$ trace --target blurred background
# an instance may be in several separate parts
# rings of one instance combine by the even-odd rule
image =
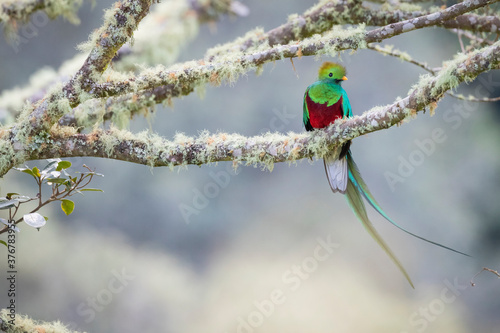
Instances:
[[[416,286],[413,290],[391,261],[365,231],[340,194],[331,194],[321,161],[303,161],[296,164],[277,164],[272,172],[241,165],[235,173],[230,162],[171,170],[95,158],[70,158],[76,170],[85,164],[106,176],[91,184],[105,191],[72,198],[76,203],[74,214],[65,217],[56,202],[41,211],[51,219],[39,232],[23,223],[17,236],[17,312],[44,321],[60,320],[77,330],[104,332],[229,332],[497,332],[500,321],[500,280],[487,271],[475,278],[476,286],[471,288],[470,279],[484,267],[499,269],[500,164],[498,104],[469,103],[446,96],[438,105],[435,115],[422,114],[407,124],[354,139],[352,153],[370,189],[389,216],[414,233],[470,254],[470,258],[435,247],[399,231],[370,209],[369,216],[409,272]],[[137,117],[129,124],[132,133],[146,129],[170,139],[178,132],[194,136],[204,129],[252,136],[270,131],[302,131],[302,97],[307,86],[315,81],[321,61],[341,61],[347,68],[349,80],[344,83],[355,114],[392,102],[399,96],[404,96],[424,71],[415,66],[365,49],[355,53],[345,52],[338,57],[304,57],[291,62],[287,60],[265,65],[260,76],[250,73],[231,86],[207,87],[204,98],[195,93],[173,101],[173,107],[160,106],[150,119]],[[45,66],[56,68],[79,52],[74,48],[102,23],[102,11],[112,5],[113,1],[98,1],[93,9],[87,1],[78,13],[82,23],[77,27],[62,19],[50,21],[17,50],[0,38],[0,91],[27,83],[32,73]],[[224,16],[219,22],[201,26],[197,38],[180,53],[179,61],[202,59],[207,48],[232,40],[258,25],[267,31],[287,21],[288,14],[305,12],[315,1],[254,1],[243,2],[251,10],[247,17],[230,19]],[[461,49],[456,35],[441,29],[425,29],[386,41],[435,68]],[[11,170],[0,182],[2,196],[11,191],[34,196],[37,188],[30,176]],[[458,91],[486,97],[500,96],[500,76],[492,72],[470,84],[461,86]],[[7,307],[6,258],[1,260],[0,307]],[[32,161],[27,165],[43,167],[46,161]],[[440,140],[433,139],[437,130]]]

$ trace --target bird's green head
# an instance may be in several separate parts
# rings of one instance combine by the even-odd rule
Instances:
[[[345,80],[347,80],[345,68],[341,65],[337,63],[329,62],[324,62],[320,68],[319,70],[318,77],[319,75],[319,80],[331,80],[337,83],[339,83]]]

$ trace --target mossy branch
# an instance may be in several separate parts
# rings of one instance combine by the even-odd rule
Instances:
[[[340,122],[331,128],[310,134],[269,135],[249,138],[221,133],[213,135],[206,133],[198,138],[178,139],[173,141],[142,135],[137,136],[116,130],[105,131],[98,129],[89,134],[78,134],[74,128],[53,126],[76,105],[88,111],[82,101],[95,102],[100,108],[125,104],[129,115],[176,96],[189,94],[196,86],[209,83],[217,85],[224,81],[234,81],[240,75],[259,68],[265,63],[286,58],[323,54],[335,54],[343,50],[365,48],[368,43],[378,42],[409,31],[438,25],[471,11],[499,1],[495,0],[468,0],[439,11],[367,31],[363,25],[353,28],[343,29],[336,26],[327,33],[284,45],[269,46],[268,42],[256,47],[249,47],[247,52],[238,51],[238,47],[245,44],[248,38],[243,38],[234,43],[223,46],[207,53],[207,59],[176,65],[168,69],[161,66],[122,80],[103,81],[100,77],[117,51],[131,36],[138,23],[147,13],[152,2],[128,0],[117,4],[106,16],[105,23],[92,38],[90,55],[72,80],[61,89],[56,89],[43,100],[37,103],[34,110],[27,109],[17,125],[2,132],[0,146],[3,151],[0,175],[6,173],[10,167],[26,160],[46,157],[95,156],[121,159],[153,166],[168,165],[200,164],[230,160],[254,164],[261,163],[272,169],[272,163],[286,161],[291,162],[301,158],[316,156],[322,157],[325,152],[342,142],[372,131],[389,127],[427,106],[432,107],[442,94],[459,82],[470,80],[478,74],[477,69],[486,70],[499,64],[496,58],[474,64],[476,68],[466,70],[463,74],[450,72],[451,64],[455,64],[458,71],[460,63],[456,61],[446,65],[446,70],[438,73],[436,77],[429,76],[419,87],[426,93],[420,93],[416,90],[406,98],[391,106],[371,111],[360,117]],[[87,128],[92,127],[91,114],[83,122]],[[351,2],[350,10],[361,7],[361,1]],[[260,39],[261,32],[249,32],[250,38]],[[318,15],[317,8],[313,7],[306,15]],[[216,55],[211,63],[207,60],[211,54]],[[497,42],[485,50],[498,48]],[[225,55],[219,55],[219,50],[226,50]],[[101,122],[106,118],[100,112]]]
[[[382,47],[378,45],[370,44],[366,48],[376,51],[385,55],[388,55],[413,64],[425,70],[434,76],[441,68],[433,68],[429,67],[426,63],[423,63],[412,58],[405,52],[400,51],[395,49],[391,46]],[[487,103],[500,101],[500,97],[496,97],[490,98],[486,97],[480,98],[473,96],[464,96],[460,94],[455,93],[452,91],[446,91],[448,95],[461,100],[476,102],[482,102]],[[492,46],[493,42],[487,43]]]
[[[183,47],[195,38],[201,24],[212,23],[218,20],[222,15],[241,16],[248,16],[249,9],[239,2],[231,0],[188,0],[173,0],[157,4],[141,25],[139,29],[134,35],[134,45],[126,44],[121,48],[113,59],[113,69],[117,71],[137,71],[137,63],[144,67],[159,64],[170,65],[176,60]]]
[[[426,27],[438,25],[443,22],[446,22],[452,20],[456,20],[460,15],[485,6],[498,2],[497,0],[467,0],[449,7],[443,10],[435,12],[425,15],[391,24],[381,29],[377,29],[370,31],[367,35],[367,42],[372,42],[379,41],[386,39],[386,35],[394,36],[403,33]],[[469,18],[469,20],[465,19],[464,21],[471,21],[469,24],[473,21]]]
[[[471,82],[481,73],[498,67],[500,63],[500,41],[488,47],[478,50],[471,54],[458,56],[455,60],[450,61],[436,76],[423,76],[406,97],[384,107],[373,108],[362,115],[347,119],[338,120],[328,128],[309,133],[291,133],[285,134],[269,133],[261,136],[245,137],[238,134],[214,133],[205,132],[196,138],[179,135],[173,140],[167,140],[158,136],[145,133],[135,134],[122,130],[112,129],[107,131],[96,130],[88,134],[66,133],[53,131],[50,144],[32,152],[30,159],[54,157],[87,156],[101,157],[122,160],[152,166],[167,166],[171,167],[192,164],[198,165],[223,161],[232,161],[236,165],[240,163],[272,169],[275,162],[293,162],[305,158],[321,157],[344,142],[365,134],[391,127],[413,117],[419,112],[429,108],[434,109],[446,91],[454,88],[462,82]]]
[[[79,133],[73,125],[91,128],[118,113],[127,111],[129,116],[175,97],[189,94],[199,85],[234,81],[241,75],[261,68],[263,64],[281,59],[323,54],[336,54],[344,50],[356,50],[413,30],[434,26],[481,32],[495,32],[500,25],[499,17],[469,14],[474,10],[499,1],[489,0],[467,0],[445,9],[432,12],[409,10],[365,7],[362,1],[323,1],[302,15],[291,17],[288,23],[266,33],[257,30],[240,39],[209,51],[203,60],[175,65],[169,68],[160,66],[130,77],[106,69],[115,58],[116,65],[125,58],[135,56],[126,48],[122,48],[130,39],[136,27],[149,11],[152,0],[123,0],[107,12],[104,24],[92,37],[88,45],[89,54],[69,82],[52,88],[42,99],[38,98],[28,105],[13,126],[0,128],[0,177],[6,174],[12,167],[29,160],[63,157],[83,156],[109,158],[147,165],[152,167],[198,165],[229,161],[236,167],[241,164],[272,170],[275,163],[292,163],[305,158],[321,158],[347,141],[372,132],[388,128],[414,117],[427,109],[434,110],[444,94],[464,82],[470,82],[482,73],[500,67],[500,42],[472,35],[474,42],[484,46],[478,50],[465,49],[469,53],[459,54],[440,69],[431,68],[407,56],[407,60],[433,73],[422,77],[406,97],[383,107],[375,107],[356,117],[339,120],[327,128],[303,133],[268,133],[264,135],[247,137],[236,134],[202,132],[197,138],[178,134],[171,140],[146,132],[135,134],[115,128],[105,130],[96,126],[90,133]],[[177,13],[180,18],[190,10],[198,11],[198,23],[216,18],[218,14],[232,12],[241,15],[244,10],[233,7],[237,2],[228,0],[216,1],[189,0],[193,8],[183,7]],[[18,315],[14,324],[8,324],[8,313],[4,310],[0,314],[0,331],[43,331],[65,332],[69,331],[58,323],[37,323]],[[360,24],[356,27],[343,29],[335,24]],[[404,59],[404,53],[384,52]],[[30,1],[23,2],[48,4],[49,0]],[[365,29],[365,24],[380,27],[370,30]],[[81,110],[81,117],[69,113]],[[4,12],[0,12],[0,20],[5,20]],[[381,53],[385,50],[370,46]],[[23,15],[30,15],[27,9]],[[121,48],[121,54],[114,58]],[[219,8],[214,12],[208,9]]]
[[[0,6],[0,20],[6,24],[11,26],[11,29],[17,29],[18,23],[26,23],[35,12],[42,11],[46,13],[49,18],[54,19],[60,16],[62,16],[74,24],[78,24],[79,20],[76,14],[78,9],[82,4],[84,0],[74,0],[70,1],[66,0],[8,0],[2,2]]]
[[[33,110],[28,109],[20,118],[11,132],[12,140],[23,142],[25,138],[35,136],[43,131],[47,131],[66,113],[80,103],[81,96],[88,90],[92,88],[92,82],[105,70],[120,47],[129,39],[139,23],[147,14],[151,5],[152,0],[128,1],[117,2],[115,7],[107,12],[104,25],[93,34],[91,52],[73,78],[60,89],[55,89],[42,100],[35,105]]]
[[[176,65],[172,70],[159,65],[153,70],[148,70],[125,80],[95,83],[92,88],[92,97],[99,98],[119,95],[130,94],[128,98],[119,97],[121,102],[130,103],[130,99],[138,100],[138,96],[143,95],[142,99],[149,103],[153,98],[156,103],[193,92],[196,86],[208,83],[217,85],[224,81],[233,82],[238,76],[257,69],[265,63],[288,58],[322,54],[330,54],[349,49],[355,50],[366,47],[366,43],[379,42],[407,32],[432,26],[436,26],[439,22],[450,20],[467,12],[499,1],[497,0],[468,0],[440,11],[412,19],[388,25],[368,31],[364,30],[363,25],[355,29],[347,29],[335,28],[321,36],[315,36],[299,42],[291,42],[286,45],[264,46],[260,50],[249,53],[239,52],[224,56],[207,57],[215,61],[202,60]],[[234,49],[234,47],[223,46],[219,49]],[[242,40],[243,45],[248,42]],[[70,120],[63,123],[71,123]]]
[[[72,108],[80,103],[81,99],[92,86],[92,82],[102,74],[120,47],[131,38],[133,32],[141,20],[146,16],[152,3],[152,0],[128,0],[115,3],[115,6],[106,13],[104,24],[94,34],[91,40],[91,50],[83,64],[72,79],[62,87],[55,88],[46,95],[44,99],[25,109],[14,125],[9,130],[3,129],[0,135],[4,141],[0,143],[0,167],[4,175],[12,167],[22,162],[26,158],[24,149],[35,141],[47,137],[51,127],[65,114],[70,112]],[[23,147],[23,149],[16,149],[16,147]]]
[[[432,26],[442,26],[443,22],[465,22],[474,23],[474,28],[484,26],[490,32],[498,18],[494,17],[483,17],[473,14],[466,14],[471,16],[464,16],[466,12],[485,6],[496,1],[467,1],[455,5],[443,11],[428,13],[421,11],[408,13],[401,10],[393,12],[381,9],[364,8],[360,2],[342,1],[323,2],[313,7],[300,16],[292,16],[287,23],[266,33],[260,32],[251,33],[248,37],[219,47],[207,53],[204,59],[199,61],[196,67],[201,63],[226,65],[228,52],[233,55],[234,61],[229,61],[229,65],[242,60],[243,56],[258,58],[267,49],[269,54],[273,52],[273,47],[289,43],[292,51],[302,50],[307,43],[303,39],[314,34],[331,30],[334,24],[367,22],[369,26],[387,24],[384,28],[372,30],[368,36],[368,43],[374,36],[381,40],[393,37],[396,34],[388,34],[380,39],[380,35],[385,34],[395,28],[401,30],[412,26],[417,14],[421,14],[416,28]],[[145,72],[121,81],[114,80],[98,84],[92,79],[87,83],[93,87],[84,87],[86,91],[92,93],[86,98],[99,98],[120,95],[119,99],[110,102],[120,104],[139,99],[146,102],[140,109],[151,106],[151,102],[158,103],[180,96],[190,94],[196,86],[208,82],[217,83],[229,78],[221,75],[220,71],[213,71],[207,76],[196,77],[197,71],[191,71],[192,75],[177,75],[175,68],[171,70],[162,67],[161,71],[171,78],[180,78],[171,83],[159,81],[146,87],[141,83],[147,75],[154,76],[155,72]],[[158,16],[165,18],[160,6],[176,20],[185,15],[187,10],[194,11],[201,21],[204,16],[203,11],[217,13],[217,9],[229,12],[236,7],[236,2],[232,2],[223,9],[215,6],[216,1],[206,2],[203,6],[192,0],[191,9],[177,5],[172,8],[165,3],[158,6]],[[131,53],[129,46],[124,45],[119,52],[117,68],[130,69],[133,63],[148,61],[149,47],[140,45],[148,44],[147,39],[143,43],[139,37],[137,49],[142,51]],[[342,40],[333,40],[337,43],[335,50],[347,49],[358,44]],[[266,61],[274,61],[278,57],[262,57],[245,71],[252,70]],[[68,115],[60,124],[75,124],[75,116]],[[193,64],[187,63],[176,67],[189,71]],[[306,55],[297,51],[295,56]],[[164,36],[159,40],[172,40]],[[105,119],[109,119],[111,115],[107,112]],[[409,16],[410,20],[400,22]],[[159,63],[169,63],[163,59]],[[332,30],[341,31],[337,27]],[[182,38],[183,42],[190,38]],[[223,53],[226,57],[220,57]],[[75,100],[77,96],[72,95]]]
[[[152,0],[127,0],[129,1],[117,2],[114,8],[107,13],[104,25],[96,31],[91,41],[93,45],[87,58],[82,66],[76,74],[63,88],[64,95],[69,101],[71,107],[77,106],[80,102],[81,95],[81,90],[90,91],[93,87],[92,83],[95,79],[100,77],[120,48],[131,38],[133,33],[137,28],[139,23],[147,14],[152,3]]]
[[[139,63],[142,67],[155,65],[159,63],[166,65],[174,63],[184,46],[197,36],[200,24],[212,22],[224,15],[241,16],[249,15],[248,9],[237,1],[173,0],[155,5],[147,16],[141,23],[139,29],[134,35],[134,43],[133,48],[128,42],[122,46],[112,60],[113,72],[116,76],[116,71],[127,71],[136,70]],[[69,76],[74,75],[83,62],[82,55],[78,54],[73,58],[66,61],[57,71],[45,68],[38,71],[31,76],[29,85],[24,87],[5,90],[0,94],[0,122],[5,123],[13,122],[10,118],[16,117],[26,100],[35,103],[43,98],[50,88],[64,81]],[[142,96],[149,99],[150,95],[159,96],[156,100],[163,100],[160,96],[173,95],[168,88],[162,87]],[[74,113],[61,120],[60,124],[76,124]],[[113,113],[108,110],[103,120],[109,120]],[[90,122],[95,123],[96,115],[100,112],[95,112],[90,117]],[[94,111],[99,105],[99,101],[94,101],[92,107]]]
[[[351,24],[365,24],[369,26],[383,26],[417,18],[432,15],[436,13],[422,10],[409,11],[398,8],[391,10],[369,8],[360,1],[337,0],[335,1],[321,2],[307,11],[302,15],[292,15],[287,23],[260,35],[258,39],[248,38],[241,43],[239,51],[244,52],[265,44],[271,46],[288,43],[310,37],[316,34],[321,34],[331,29],[334,25]],[[462,9],[462,14],[446,18],[446,16],[432,17],[436,26],[447,28],[457,28],[479,32],[494,32],[500,29],[500,18],[496,16],[483,16],[475,14],[464,14],[474,9],[469,7],[469,3],[461,3],[452,7],[451,11]],[[217,55],[223,54],[218,53],[210,56],[207,60],[213,61]],[[478,4],[478,9],[486,4]]]
[[[86,63],[71,82],[63,88],[70,100],[70,108],[82,102],[78,89],[86,93],[85,98],[101,98],[120,95],[114,100],[108,100],[107,105],[114,104],[119,105],[110,109],[122,109],[127,105],[138,102],[137,110],[142,110],[155,104],[180,96],[190,94],[197,85],[209,83],[218,84],[226,80],[232,81],[239,75],[255,69],[267,62],[283,58],[321,53],[329,53],[363,47],[359,35],[345,34],[342,29],[335,28],[321,38],[312,38],[295,42],[316,33],[321,33],[332,28],[335,23],[347,23],[366,22],[370,25],[388,24],[384,27],[367,32],[365,38],[365,42],[378,41],[390,38],[400,33],[429,26],[440,26],[443,22],[454,21],[468,12],[497,1],[466,1],[452,6],[448,9],[430,13],[416,11],[409,14],[402,11],[390,12],[363,7],[360,1],[339,1],[326,2],[312,7],[301,16],[293,17],[285,24],[266,33],[257,32],[234,43],[229,43],[207,53],[203,61],[181,64],[171,69],[161,68],[156,72],[149,71],[121,80],[112,79],[108,82],[97,82],[99,76],[91,73],[100,73],[113,53],[111,48],[107,59],[93,69],[93,64]],[[165,8],[176,17],[185,16],[184,11],[193,10],[202,20],[203,12],[217,13],[217,8],[224,12],[234,10],[236,2],[224,1],[226,7],[216,6],[217,1],[201,2],[192,0],[190,9]],[[94,115],[105,114],[104,120],[110,119],[112,115],[109,109],[104,111],[97,110],[85,123],[78,126],[93,124],[93,119],[100,119]],[[466,21],[474,23],[474,27],[482,26],[483,18],[471,13]],[[118,59],[122,61],[130,56],[130,48],[126,44],[120,51]],[[76,124],[77,120],[74,115],[67,115],[59,124]],[[99,46],[108,42],[94,37],[92,42]],[[487,17],[486,22],[495,26],[496,18]],[[100,36],[109,36],[109,29],[101,29]],[[125,62],[134,63],[139,59],[145,59],[133,57]],[[348,38],[335,38],[334,30],[339,35],[344,34]],[[312,44],[314,40],[323,45],[315,48]],[[104,103],[90,102],[97,108]],[[411,20],[397,21],[409,16]],[[220,69],[233,67],[233,71]],[[416,13],[424,15],[416,19]],[[205,64],[206,68],[201,68],[199,64]],[[131,68],[126,63],[124,68]],[[232,59],[227,55],[229,50]],[[161,60],[162,64],[169,62]]]

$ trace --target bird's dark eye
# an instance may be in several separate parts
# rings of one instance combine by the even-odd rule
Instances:
[[[329,73],[329,77],[332,77],[333,75],[333,73]]]

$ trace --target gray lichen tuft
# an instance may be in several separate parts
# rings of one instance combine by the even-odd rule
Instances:
[[[11,323],[11,319],[9,315],[9,311],[6,309],[2,309],[0,312],[0,324],[2,328],[6,332],[16,333],[25,332],[69,333],[79,333],[75,331],[68,328],[62,323],[58,321],[50,322],[36,321],[31,319],[27,316],[16,314],[13,326]]]

